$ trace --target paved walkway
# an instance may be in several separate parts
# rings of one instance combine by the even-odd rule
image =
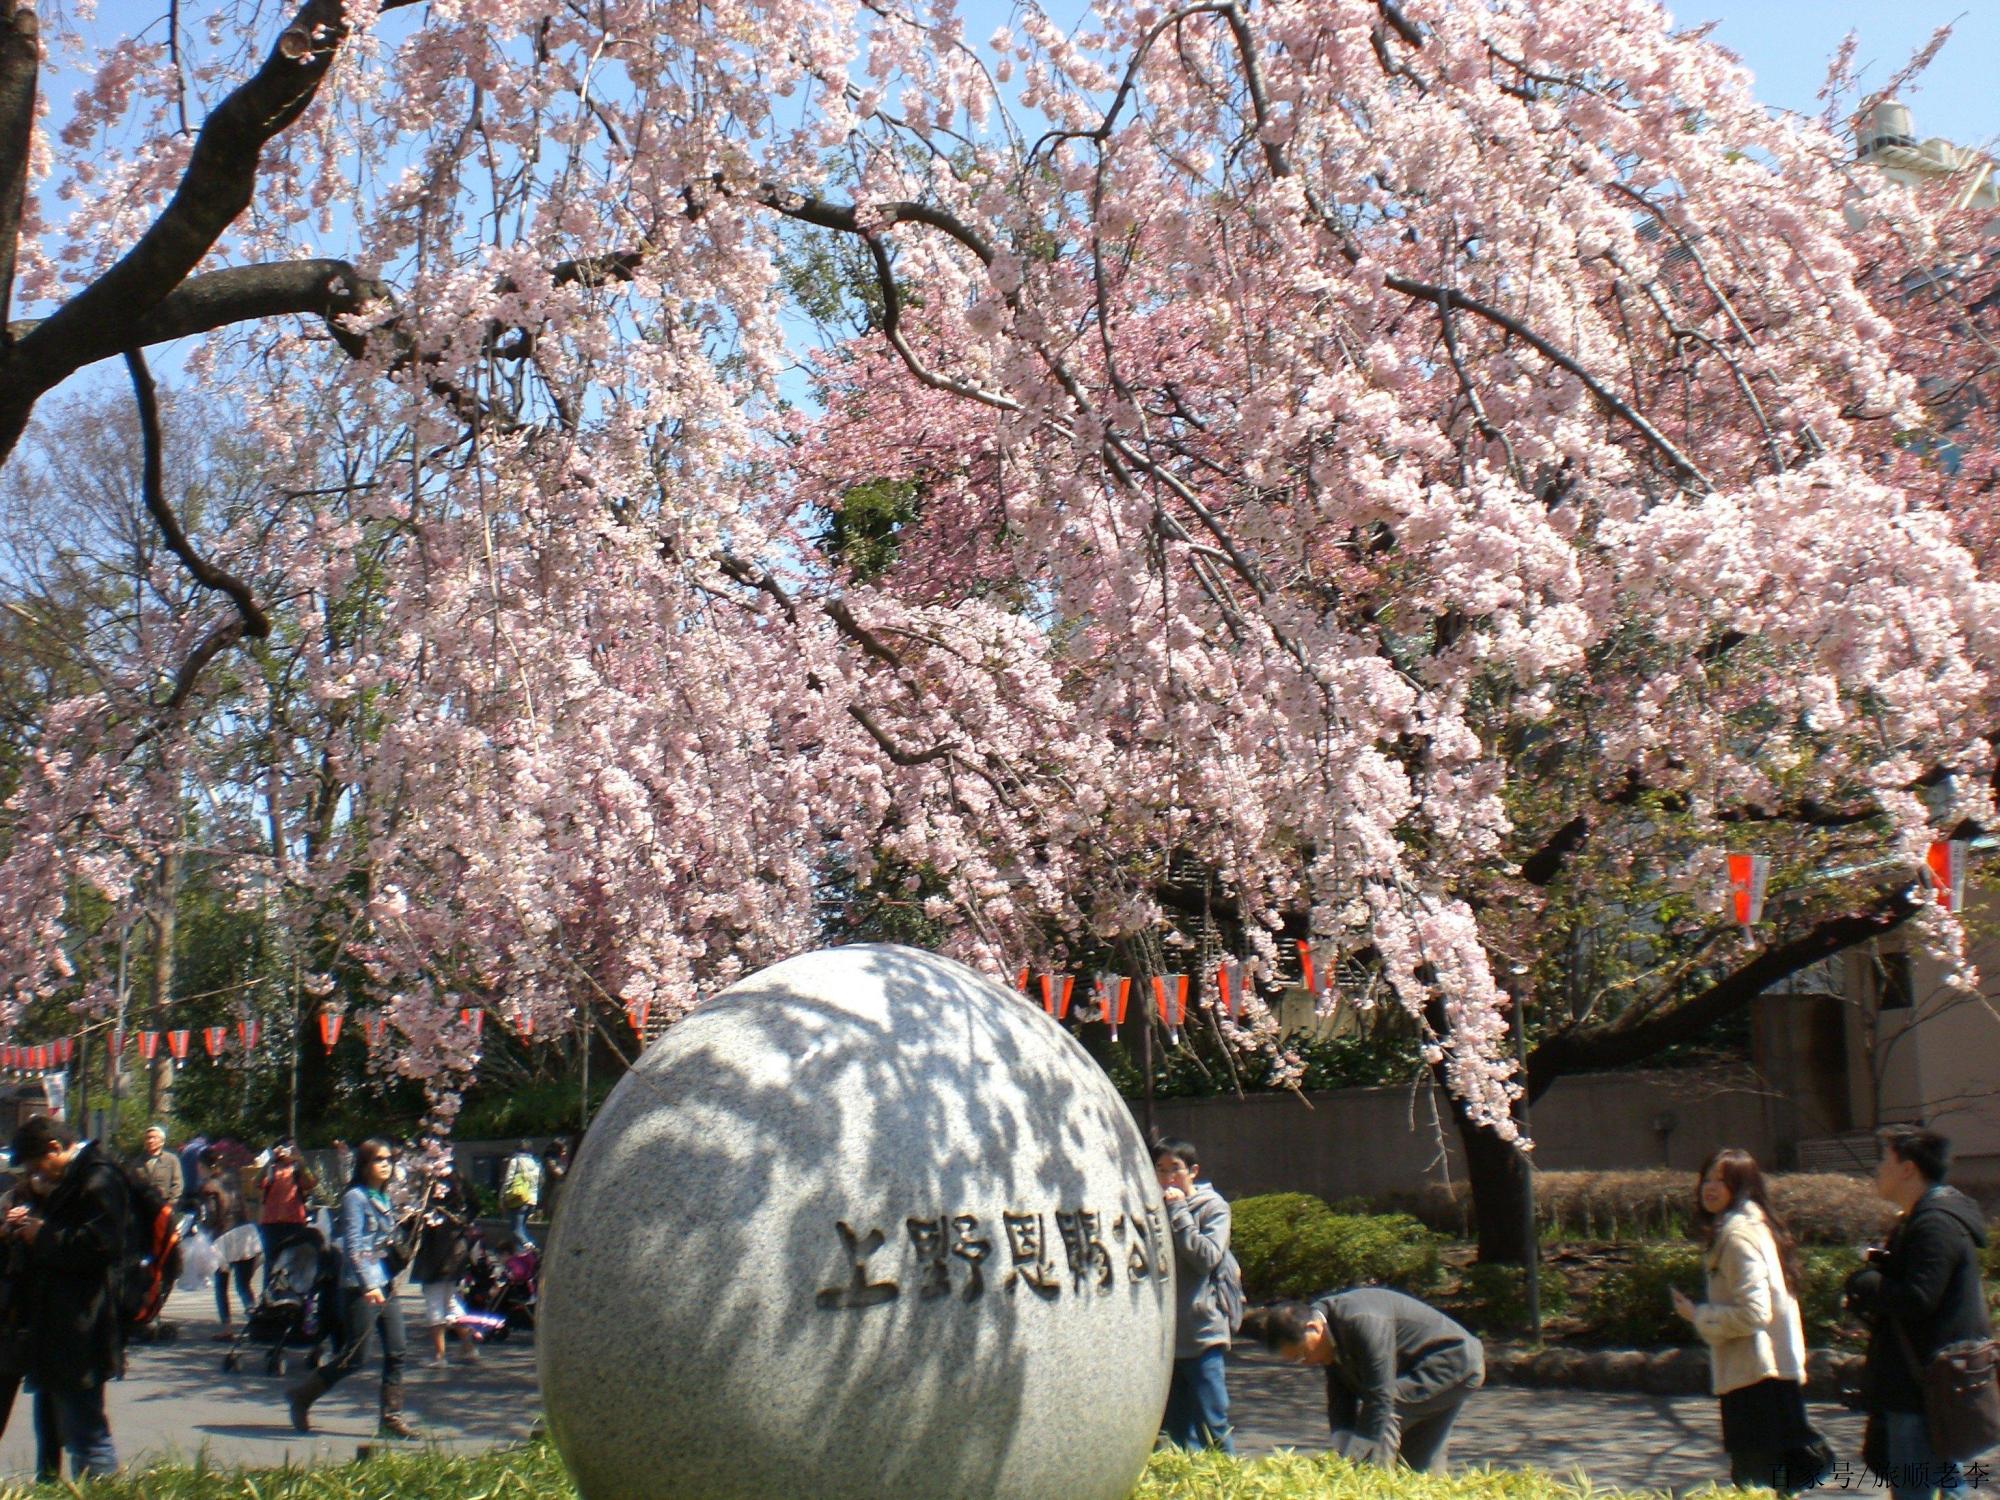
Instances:
[[[167,1319],[178,1324],[181,1337],[173,1343],[132,1347],[127,1378],[110,1386],[107,1405],[118,1453],[127,1466],[205,1454],[212,1465],[258,1467],[352,1461],[359,1446],[374,1441],[381,1356],[322,1398],[313,1409],[315,1433],[301,1436],[291,1428],[282,1392],[284,1379],[264,1374],[261,1348],[239,1372],[225,1374],[220,1367],[226,1347],[211,1340],[217,1330],[212,1299],[176,1292],[167,1305]],[[451,1446],[478,1448],[524,1440],[538,1414],[532,1338],[517,1334],[503,1344],[487,1344],[477,1365],[427,1369],[430,1349],[420,1294],[405,1291],[403,1305],[412,1340],[406,1395],[411,1413],[432,1437]],[[22,1396],[0,1442],[0,1478],[31,1475],[34,1460],[28,1396]],[[206,1316],[189,1315],[198,1306]]]
[[[1727,1482],[1727,1461],[1721,1449],[1717,1404],[1712,1398],[1603,1394],[1496,1386],[1477,1393],[1464,1407],[1454,1429],[1450,1454],[1454,1467],[1483,1465],[1499,1469],[1535,1468],[1561,1476],[1580,1471],[1600,1488],[1681,1492],[1711,1481]],[[1232,1356],[1229,1383],[1240,1452],[1255,1456],[1286,1446],[1308,1451],[1324,1447],[1327,1433],[1324,1376],[1257,1353]],[[1826,1434],[1836,1453],[1859,1469],[1862,1418],[1838,1405],[1810,1406],[1813,1424]]]
[[[224,1374],[212,1316],[181,1316],[178,1342],[134,1348],[128,1378],[112,1386],[108,1406],[120,1455],[128,1465],[204,1454],[213,1465],[259,1467],[348,1461],[373,1438],[380,1357],[317,1403],[313,1435],[301,1436],[289,1427],[280,1378],[264,1375],[260,1357],[235,1374]],[[1593,1394],[1498,1387],[1481,1392],[1466,1406],[1453,1437],[1453,1464],[1585,1473],[1598,1487],[1682,1491],[1726,1475],[1713,1400]],[[433,1439],[454,1447],[477,1448],[520,1441],[528,1435],[538,1413],[532,1339],[522,1335],[485,1349],[479,1365],[425,1369],[429,1338],[418,1334],[409,1379],[410,1411]],[[1255,1457],[1285,1447],[1315,1451],[1326,1439],[1323,1376],[1253,1353],[1232,1359],[1229,1379],[1241,1453]],[[33,1470],[32,1440],[25,1397],[0,1442],[0,1477],[22,1477]],[[1841,1456],[1858,1460],[1860,1419],[1836,1407],[1815,1407],[1813,1416]],[[414,1335],[421,1328],[421,1300],[406,1292],[404,1308]],[[178,1293],[167,1311],[185,1315],[199,1299]]]

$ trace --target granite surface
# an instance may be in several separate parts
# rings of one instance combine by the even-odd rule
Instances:
[[[910,948],[874,945],[824,950],[784,962],[732,986],[661,1038],[613,1091],[580,1150],[547,1254],[537,1354],[548,1425],[586,1500],[724,1500],[776,1496],[1123,1500],[1153,1446],[1170,1372],[1174,1306],[1171,1255],[1147,1151],[1121,1099],[1080,1046],[1034,1004],[964,966]]]

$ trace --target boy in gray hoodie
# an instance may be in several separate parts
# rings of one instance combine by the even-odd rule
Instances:
[[[1209,1183],[1195,1181],[1199,1166],[1196,1148],[1185,1140],[1163,1140],[1154,1147],[1156,1175],[1163,1192],[1177,1268],[1177,1307],[1175,1361],[1162,1429],[1170,1442],[1187,1449],[1211,1446],[1232,1453],[1224,1359],[1231,1340],[1232,1312],[1241,1309],[1240,1273],[1230,1249],[1231,1215],[1228,1205]]]

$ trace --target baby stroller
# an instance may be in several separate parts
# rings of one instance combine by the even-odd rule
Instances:
[[[309,1364],[318,1364],[320,1346],[332,1338],[339,1260],[316,1229],[277,1253],[266,1288],[221,1361],[224,1372],[234,1372],[241,1368],[247,1344],[268,1345],[263,1365],[267,1374],[281,1374],[286,1348],[307,1349]]]
[[[468,1312],[467,1323],[479,1329],[488,1340],[504,1341],[514,1328],[534,1329],[540,1259],[533,1247],[509,1254],[503,1259],[493,1254],[476,1228],[469,1232],[472,1253],[460,1283],[460,1299]]]

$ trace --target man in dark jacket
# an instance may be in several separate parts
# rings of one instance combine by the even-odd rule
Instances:
[[[1333,1449],[1356,1462],[1393,1466],[1399,1459],[1414,1470],[1443,1473],[1451,1429],[1462,1404],[1484,1381],[1483,1345],[1473,1334],[1419,1299],[1385,1288],[1364,1288],[1320,1296],[1311,1303],[1281,1302],[1248,1313],[1240,1331],[1296,1363],[1326,1367]]]
[[[127,1240],[128,1196],[121,1174],[94,1142],[79,1143],[69,1126],[46,1115],[35,1115],[22,1124],[12,1140],[10,1154],[14,1166],[41,1179],[49,1189],[39,1220],[20,1207],[8,1211],[4,1231],[25,1247],[29,1308],[24,1365],[35,1390],[38,1419],[51,1413],[76,1477],[114,1474],[117,1462],[105,1409],[105,1384],[122,1373],[123,1353],[116,1289]]]
[[[1848,1304],[1872,1326],[1863,1382],[1870,1426],[1865,1450],[1870,1466],[1889,1482],[1895,1500],[1918,1500],[1957,1483],[1955,1467],[1950,1472],[1929,1446],[1920,1372],[1939,1348],[1989,1335],[1979,1254],[1986,1241],[1984,1217],[1975,1202],[1944,1184],[1951,1146],[1943,1135],[1905,1124],[1877,1132],[1882,1149],[1875,1176],[1876,1191],[1902,1211],[1886,1246],[1869,1252],[1869,1263],[1848,1279]]]

